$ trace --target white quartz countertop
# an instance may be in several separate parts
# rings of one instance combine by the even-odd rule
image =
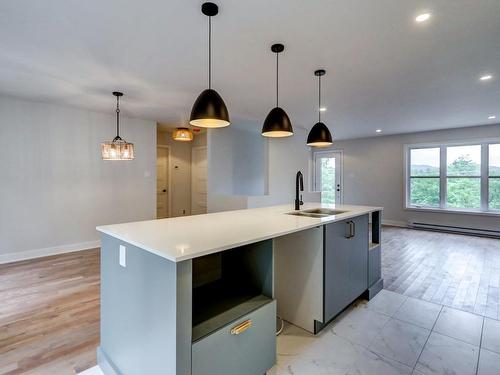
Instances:
[[[314,203],[306,203],[301,210],[321,207],[347,211],[337,215],[319,218],[290,215],[285,214],[294,210],[293,205],[283,205],[252,209],[229,211],[207,214],[119,224],[96,227],[98,231],[119,239],[174,262],[186,260],[244,245],[288,234],[369,213],[382,210],[381,207],[342,205],[333,205]]]

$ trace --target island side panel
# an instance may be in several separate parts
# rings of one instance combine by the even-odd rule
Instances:
[[[274,260],[275,264],[274,277],[274,296],[277,301],[277,314],[285,320],[314,334],[314,327],[315,321],[323,322],[323,234],[323,226],[314,228],[279,237],[274,239]]]
[[[383,212],[381,210],[372,212],[371,217],[371,240],[369,244],[369,258],[368,281],[368,289],[365,297],[370,300],[379,292],[383,289],[382,268],[381,262],[382,258],[382,216]]]
[[[191,374],[191,272],[192,264],[191,260],[175,263],[125,242],[103,234],[101,252],[101,345],[98,350],[98,361],[106,375],[151,374],[182,375]],[[126,267],[120,266],[120,245],[126,247]]]

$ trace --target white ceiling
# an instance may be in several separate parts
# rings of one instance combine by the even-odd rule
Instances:
[[[219,2],[220,14],[213,19],[214,87],[225,99],[233,124],[259,127],[274,103],[275,56],[268,49],[273,42],[283,42],[286,48],[280,60],[281,82],[281,104],[289,114],[294,126],[310,128],[316,120],[317,84],[313,71],[320,66],[328,71],[323,80],[323,101],[328,110],[323,117],[337,139],[371,136],[378,127],[386,134],[485,124],[491,114],[500,115],[500,0],[436,0],[432,1],[400,0],[251,0],[226,0]],[[17,0],[0,2],[0,94],[92,109],[113,112],[114,100],[110,91],[121,90],[125,92],[122,109],[126,115],[154,120],[177,126],[186,124],[193,101],[206,84],[207,19],[200,12],[201,1],[183,0],[44,0]],[[432,12],[433,16],[426,24],[415,24],[414,17],[424,11]],[[482,73],[493,73],[497,78],[487,82],[478,82]]]

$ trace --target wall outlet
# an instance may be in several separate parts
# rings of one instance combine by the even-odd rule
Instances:
[[[122,245],[120,245],[119,248],[119,262],[120,266],[125,267],[126,267],[126,247]]]

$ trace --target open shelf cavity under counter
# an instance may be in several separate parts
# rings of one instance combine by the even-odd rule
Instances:
[[[256,310],[272,301],[272,266],[273,262],[272,239],[197,258],[193,260],[192,322],[192,341],[195,342],[226,326],[251,312]]]

